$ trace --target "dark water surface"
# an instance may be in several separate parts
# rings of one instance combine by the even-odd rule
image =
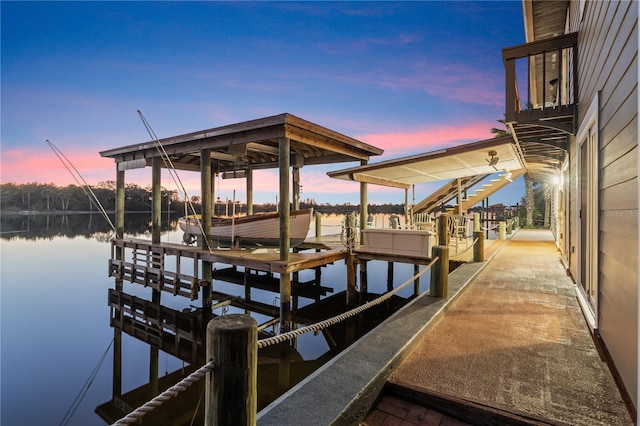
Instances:
[[[111,254],[110,231],[103,218],[96,215],[44,216],[3,216],[0,229],[1,392],[0,423],[4,425],[52,425],[61,423],[105,354],[104,360],[68,424],[81,425],[105,425],[104,421],[95,413],[95,408],[112,398],[113,349],[110,345],[114,334],[109,324],[110,318],[107,295],[108,289],[114,288],[114,279],[108,277],[108,260]],[[122,344],[122,389],[125,393],[149,382],[149,345],[123,333]],[[298,339],[296,351],[304,362],[326,357],[330,346],[322,334],[308,333]],[[334,289],[327,297],[345,290],[345,266],[343,261],[322,269],[322,285]],[[150,239],[150,214],[127,215],[125,236]],[[369,293],[386,292],[386,262],[369,262]],[[177,310],[189,309],[193,305],[200,306],[202,301],[162,293],[162,304]],[[181,369],[186,363],[160,351],[159,360],[159,376]],[[162,242],[181,243],[181,231],[175,231],[175,218],[163,224]],[[396,286],[413,276],[413,265],[396,264],[393,280]],[[253,299],[269,304],[279,305],[278,294],[255,289],[251,292]],[[151,290],[125,281],[123,289],[126,293],[150,300]],[[340,216],[324,216],[323,233],[327,234],[339,232]],[[244,294],[243,287],[215,281],[214,290],[240,296]],[[300,281],[313,279],[313,271],[302,271]],[[404,299],[412,295],[412,285],[399,293]],[[299,308],[314,302],[310,299],[299,298]],[[428,288],[427,276],[423,276],[422,292]],[[256,315],[259,324],[270,318]],[[240,313],[238,309],[230,308],[225,313]],[[375,219],[381,223],[387,218],[380,216]],[[224,313],[221,308],[213,312],[218,315]]]

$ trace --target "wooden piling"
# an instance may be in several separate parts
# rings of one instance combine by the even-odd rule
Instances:
[[[222,425],[255,425],[257,408],[257,323],[251,316],[239,314],[230,314],[214,318],[207,324],[207,360],[215,361],[215,370],[207,374],[205,389],[205,426]]]
[[[247,201],[246,199],[247,205],[247,215],[253,215],[253,170],[250,166],[246,171],[246,193]]]
[[[159,244],[161,239],[161,161],[162,161],[160,157],[153,157],[152,162],[152,243]],[[155,268],[158,265],[154,265]]]
[[[502,221],[500,221],[498,225],[499,227],[499,239],[502,240],[506,240],[506,222]]]
[[[116,234],[116,238],[122,239],[124,234],[125,184],[125,171],[117,169],[116,176],[116,198],[115,207],[116,213],[115,218]],[[114,397],[118,397],[122,395],[122,331],[114,328],[113,372],[112,393]],[[115,249],[115,258],[120,261],[124,260],[123,248],[118,245]],[[123,281],[120,277],[115,280],[115,289],[118,291],[123,291]]]
[[[414,280],[414,296],[418,296],[420,293],[420,277],[419,277]],[[419,266],[418,264],[414,264],[414,276],[417,275],[420,271]]]
[[[346,300],[347,307],[355,304],[357,299],[356,284],[356,258],[352,251],[348,250],[345,259],[347,277]],[[350,242],[354,237],[354,233],[359,232],[355,227],[355,219],[353,213],[349,213],[347,216],[347,221],[344,232],[346,232],[345,239]]]
[[[449,217],[447,213],[443,213],[439,216],[438,223],[437,233],[438,237],[438,244],[444,246],[449,246],[449,236],[448,219]]]
[[[481,231],[481,224],[480,213],[477,213],[477,212],[473,214],[473,221],[474,225],[473,226],[473,230],[474,232],[479,231]]]
[[[432,259],[439,258],[439,259],[431,268],[430,291],[430,295],[434,297],[445,298],[448,294],[449,255],[449,250],[448,246],[437,245],[432,247]]]
[[[279,142],[279,199],[280,243],[280,252],[279,259],[282,261],[289,261],[290,255],[290,198],[289,179],[290,157],[290,138],[282,137]],[[289,273],[284,273],[280,275],[280,329],[281,333],[290,330],[291,316],[291,281]]]
[[[484,233],[481,231],[473,231],[473,241],[477,241],[476,242],[473,248],[473,260],[476,262],[484,262]]]
[[[211,247],[212,243],[211,233],[212,217],[213,195],[213,182],[211,164],[211,150],[204,148],[201,152],[201,161],[200,165],[201,177],[201,203],[202,207],[201,224],[204,232],[201,241],[201,248],[207,250]],[[202,280],[205,284],[202,288],[202,301],[203,315],[202,319],[203,325],[208,323],[212,315],[210,307],[211,303],[210,297],[212,289],[212,263],[208,261],[202,261]]]

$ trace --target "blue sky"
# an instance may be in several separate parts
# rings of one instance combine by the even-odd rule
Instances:
[[[115,165],[98,155],[98,151],[146,141],[150,138],[135,111],[140,108],[160,138],[287,112],[385,149],[385,154],[374,162],[492,137],[490,130],[504,113],[504,70],[500,49],[525,42],[520,0],[492,2],[321,2],[1,2],[1,181],[21,183],[37,181],[66,185],[74,182],[45,143],[48,138],[68,156],[89,183],[115,179]],[[340,164],[328,167],[302,167],[302,198],[313,198],[320,202],[358,202],[358,184],[328,179],[325,172],[351,165]],[[261,171],[256,180],[254,202],[275,201],[277,172]],[[404,202],[404,191],[369,186],[370,203]],[[231,198],[234,188],[238,199],[244,200],[244,182],[240,180],[221,181],[218,196]],[[524,192],[519,181],[492,198],[509,204],[518,203]],[[127,181],[145,186],[151,182],[150,170],[127,173]],[[180,177],[191,192],[198,191],[199,174],[183,172]],[[416,188],[417,201],[439,185],[430,184]],[[163,186],[176,189],[165,172]]]

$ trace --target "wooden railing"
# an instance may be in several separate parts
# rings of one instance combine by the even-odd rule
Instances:
[[[514,123],[532,122],[557,118],[570,120],[550,121],[551,126],[573,134],[572,121],[578,101],[578,87],[577,68],[578,60],[577,50],[578,33],[573,33],[503,49],[503,58],[506,74],[506,106],[505,117],[507,122]]]

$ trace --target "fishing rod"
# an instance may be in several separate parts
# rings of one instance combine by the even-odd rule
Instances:
[[[193,203],[189,200],[187,192],[176,170],[170,157],[159,139],[142,113],[139,108],[137,112],[147,131],[156,146],[156,148],[162,159],[164,164],[175,184],[181,191],[184,197],[186,205],[190,206],[193,216],[197,215]],[[202,221],[195,220],[203,236],[206,234],[202,226]],[[208,251],[213,251],[207,238],[204,238]],[[187,214],[184,219],[188,220]]]
[[[106,212],[106,211],[91,188],[74,165],[58,147],[49,140],[45,140],[49,146],[86,195],[89,199],[91,203],[93,203],[103,216],[114,232],[117,232],[116,228]]]

